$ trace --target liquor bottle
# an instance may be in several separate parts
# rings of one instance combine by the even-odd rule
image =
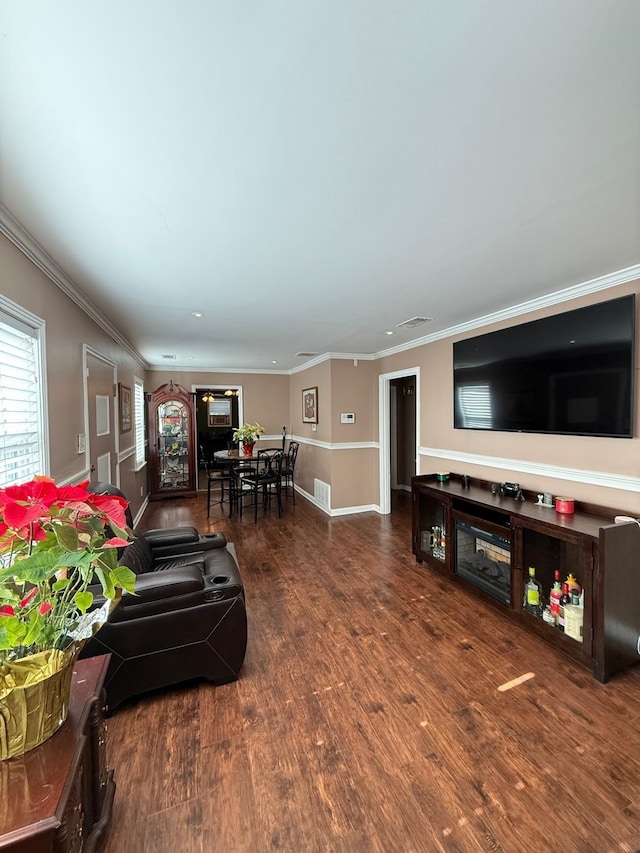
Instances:
[[[560,621],[560,603],[562,596],[562,589],[560,581],[560,574],[559,570],[555,570],[554,575],[554,582],[550,592],[549,600],[550,602],[550,609],[554,619],[554,623],[556,627],[559,627]]]
[[[538,618],[542,618],[542,590],[541,585],[535,577],[535,567],[529,567],[529,579],[525,586],[523,602],[523,610]]]
[[[564,631],[566,622],[565,617],[565,605],[571,603],[571,597],[569,591],[569,585],[565,582],[562,586],[562,595],[560,601],[559,628]]]

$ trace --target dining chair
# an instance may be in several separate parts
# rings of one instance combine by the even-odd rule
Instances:
[[[230,470],[230,476],[229,517],[231,518],[235,510],[241,519],[245,509],[254,508],[254,522],[257,522],[257,513],[259,501],[261,495],[257,478],[258,470],[256,466],[250,462],[235,461]]]
[[[213,466],[204,452],[202,444],[200,450],[201,458],[206,472],[207,480],[207,515],[209,518],[212,503],[223,505],[230,500],[230,494],[231,476],[228,469],[217,466]],[[212,500],[212,489],[219,485],[219,498]],[[227,495],[225,498],[225,484],[227,487]]]
[[[282,482],[281,471],[283,459],[283,451],[279,448],[266,448],[258,450],[257,458],[257,471],[255,475],[248,475],[247,480],[254,484],[257,492],[255,511],[257,517],[257,498],[260,494],[262,498],[263,512],[270,506],[273,491],[275,491],[278,505],[278,515],[281,516],[283,507],[281,494],[282,488]]]
[[[281,470],[282,484],[282,491],[288,498],[290,488],[294,505],[295,505],[295,488],[294,475],[296,462],[299,446],[299,442],[292,440],[289,443],[289,448],[284,458]]]

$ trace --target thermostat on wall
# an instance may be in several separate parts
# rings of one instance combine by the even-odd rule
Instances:
[[[355,413],[341,413],[341,423],[346,424],[355,423]]]

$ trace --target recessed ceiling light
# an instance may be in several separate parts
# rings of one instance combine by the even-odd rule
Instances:
[[[394,332],[390,330],[386,332],[386,335],[393,335],[394,333]]]
[[[195,360],[196,357],[194,356],[189,356],[189,358],[188,356],[189,360]]]
[[[201,318],[205,316],[206,315],[202,312],[192,312],[192,316],[193,316],[197,318]]]
[[[277,360],[272,360],[272,364],[276,364],[278,363]]]

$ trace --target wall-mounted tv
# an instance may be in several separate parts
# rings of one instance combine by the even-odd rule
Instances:
[[[456,342],[453,346],[454,374],[454,428],[459,429],[476,429],[538,433],[617,437],[631,438],[633,432],[635,295],[630,295]]]

